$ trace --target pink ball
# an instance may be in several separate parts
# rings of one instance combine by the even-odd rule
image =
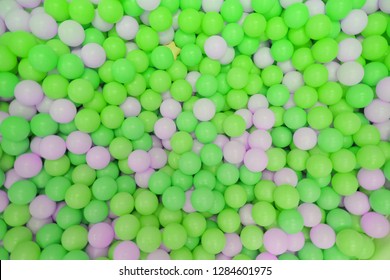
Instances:
[[[138,116],[141,111],[141,105],[137,98],[131,97],[127,97],[125,101],[120,105],[120,107],[124,113],[124,114],[126,118],[129,117]]]
[[[75,154],[84,154],[88,152],[92,145],[92,140],[89,134],[83,132],[77,131],[75,131],[70,133],[67,137],[66,142],[67,149],[71,152]]]
[[[167,153],[161,148],[152,148],[152,149],[148,151],[150,158],[150,167],[154,169],[159,169],[163,167],[164,167],[167,162],[168,158]]]
[[[215,139],[213,143],[215,144],[222,149],[223,149],[224,145],[229,142],[229,138],[225,135],[221,134],[218,134],[216,139]]]
[[[77,111],[76,107],[70,100],[64,99],[58,99],[54,101],[53,101],[50,107],[49,112],[52,119],[59,123],[67,123],[71,122],[75,118]]]
[[[41,158],[37,155],[33,153],[25,153],[16,158],[14,165],[14,167],[16,174],[24,178],[31,178],[37,175],[38,175],[42,168],[42,162]]]
[[[240,238],[240,236],[236,233],[227,233],[225,234],[226,240],[226,244],[223,250],[222,251],[223,254],[228,257],[233,257],[240,253],[242,249],[242,244]]]
[[[54,18],[51,16],[45,13],[39,13],[31,16],[29,23],[31,31],[35,36],[43,40],[48,40],[54,38],[57,34],[58,29],[58,25]]]
[[[172,119],[176,119],[182,110],[181,103],[171,98],[168,99],[164,100],[161,104],[160,108],[160,112],[162,116],[168,118]]]
[[[245,154],[244,159],[244,163],[245,165],[250,171],[255,172],[259,172],[263,171],[266,167],[268,163],[268,159],[267,155],[263,150],[256,148],[248,150]]]
[[[34,235],[45,225],[51,223],[53,221],[51,217],[43,219],[39,219],[34,217],[31,217],[29,221],[28,221],[26,225],[31,231]]]
[[[0,190],[0,213],[2,213],[7,207],[9,203],[9,201],[8,196],[6,192],[2,190]]]
[[[241,143],[237,141],[229,141],[229,142],[225,144],[223,148],[223,152],[224,158],[226,162],[234,164],[238,164],[242,162],[244,158],[244,156],[246,152],[245,146]]]
[[[109,164],[110,160],[110,155],[109,151],[105,148],[100,146],[95,146],[88,151],[86,155],[86,161],[89,166],[94,169],[101,170],[99,169],[104,169]]]
[[[21,104],[18,100],[14,99],[9,105],[8,111],[11,116],[19,116],[25,118],[26,120],[30,120],[35,116],[37,111],[35,106],[28,106]]]
[[[344,197],[344,201],[343,201],[345,209],[349,212],[354,215],[362,215],[366,213],[370,210],[370,205],[369,200],[367,195],[361,192],[355,192],[355,193],[349,196]]]
[[[204,46],[204,50],[207,56],[213,59],[217,60],[223,58],[227,50],[227,44],[225,40],[220,36],[216,35],[212,36],[210,36],[205,42]]]
[[[269,103],[267,99],[264,95],[260,94],[257,94],[253,95],[249,98],[248,105],[247,105],[249,110],[253,113],[255,113],[257,109],[263,108],[267,108],[269,107]]]
[[[147,259],[148,260],[169,260],[171,259],[168,253],[165,251],[161,249],[156,249],[156,250],[148,254]]]
[[[285,232],[278,228],[271,228],[264,233],[263,239],[263,243],[266,250],[270,253],[274,255],[279,255],[285,253],[287,250],[288,244],[288,240],[287,235]]]
[[[56,209],[56,203],[48,198],[46,195],[39,195],[30,203],[29,208],[30,212],[32,216],[38,219],[46,219],[52,216]]]
[[[154,133],[159,139],[163,140],[170,139],[172,136],[176,131],[176,125],[174,121],[172,119],[168,118],[162,118],[158,120],[157,120],[154,126]]]
[[[108,251],[109,247],[103,248],[97,248],[90,245],[87,245],[86,250],[87,253],[90,258],[90,259],[95,260],[101,257],[107,257],[108,253]]]
[[[248,143],[251,148],[257,148],[261,149],[265,151],[269,149],[271,147],[272,143],[272,138],[269,132],[265,130],[255,130],[249,135],[248,139]]]
[[[362,169],[364,168],[360,169],[357,175],[358,181],[360,185],[361,186],[367,190],[375,190],[381,188],[385,183],[385,177],[383,172],[381,169],[373,170]]]
[[[136,183],[138,187],[143,188],[148,188],[148,183],[151,176],[155,171],[151,168],[148,168],[148,169],[142,172],[136,172],[134,176],[135,180]]]
[[[259,108],[254,113],[252,121],[256,128],[266,130],[272,128],[275,122],[275,116],[273,112],[270,109],[266,108]]]
[[[7,190],[8,189],[16,182],[23,179],[24,178],[20,176],[16,173],[15,169],[10,169],[5,173],[5,177],[4,186]]]
[[[266,252],[262,252],[264,253],[260,253],[256,258],[256,260],[278,260],[278,258],[274,255],[270,253]]]
[[[313,148],[314,148],[317,143],[317,133],[313,129],[306,127],[305,127],[297,129],[294,133],[293,138],[294,145],[298,148],[302,150],[309,150]]]
[[[239,110],[235,112],[235,114],[240,115],[244,120],[246,124],[246,129],[247,129],[251,128],[253,124],[252,121],[252,114],[250,110],[246,109],[239,109]]]
[[[106,55],[105,51],[103,47],[96,43],[89,43],[82,47],[81,52],[81,58],[85,65],[86,66],[90,68],[98,68],[104,64],[106,60]]]
[[[185,192],[185,196],[186,198],[185,203],[183,207],[183,210],[187,213],[192,213],[196,211],[193,207],[191,201],[191,197],[193,190],[189,190]]]
[[[373,238],[383,238],[387,236],[389,234],[390,230],[390,226],[389,222],[386,218],[386,217],[380,214],[374,212],[371,212],[364,214],[362,218],[361,219],[361,226],[364,232],[369,236]]]
[[[151,161],[150,156],[146,151],[140,150],[136,150],[131,153],[130,154],[128,158],[128,166],[135,172],[142,172],[147,170],[150,166]]]
[[[376,87],[376,91],[377,97],[383,101],[388,102],[390,102],[390,77],[386,77],[380,81],[379,82]]]
[[[30,148],[32,152],[39,155],[40,153],[40,143],[42,139],[43,138],[38,137],[34,137],[34,139],[33,137],[30,143]]]
[[[140,256],[140,251],[138,247],[134,242],[130,241],[123,241],[118,244],[114,250],[113,259],[116,260],[138,260]]]
[[[256,224],[254,220],[252,215],[252,211],[253,205],[251,204],[247,204],[240,208],[239,212],[240,218],[242,225],[246,226],[249,225],[254,225]]]
[[[379,99],[374,99],[368,106],[364,108],[364,114],[366,118],[370,121],[374,123],[381,123],[389,120],[390,118],[390,103],[383,101]]]
[[[60,137],[56,135],[51,135],[43,138],[40,142],[40,154],[42,158],[50,160],[56,160],[60,158],[65,154],[66,150],[66,145],[64,140]]]
[[[196,101],[193,107],[193,113],[196,118],[201,121],[207,121],[211,120],[214,116],[216,112],[216,107],[214,103],[214,102],[209,99],[205,98],[201,98]]]
[[[336,235],[334,231],[329,225],[323,224],[318,224],[311,229],[310,234],[310,238],[314,245],[317,247],[321,249],[328,249],[332,247],[335,243],[336,239]]]
[[[296,172],[290,168],[283,168],[279,170],[274,174],[274,181],[277,186],[287,184],[287,185],[296,186],[298,182],[298,178]]]
[[[294,234],[288,234],[287,237],[288,247],[288,251],[295,252],[299,251],[303,248],[305,241],[305,237],[303,233],[301,232]]]
[[[114,232],[113,228],[110,224],[102,222],[102,223],[95,224],[90,227],[88,234],[88,240],[90,245],[96,248],[105,248],[109,246],[113,240],[114,238]]]
[[[34,106],[40,103],[42,100],[44,96],[42,88],[39,83],[36,82],[31,80],[23,80],[17,84],[14,91],[16,100],[17,100],[22,104],[26,106]]]
[[[309,227],[313,227],[317,225],[321,222],[322,216],[321,210],[320,209],[317,205],[309,203],[302,203],[298,208],[298,210],[302,216],[304,221],[304,226]]]

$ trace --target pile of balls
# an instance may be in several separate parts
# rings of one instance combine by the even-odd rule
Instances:
[[[389,188],[390,172],[390,1],[383,0],[64,0],[0,0],[0,184],[0,259],[160,259],[309,260],[332,259],[390,259],[390,192]]]

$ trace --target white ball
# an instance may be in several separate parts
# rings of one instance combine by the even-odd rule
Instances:
[[[6,32],[6,27],[4,22],[0,17],[0,36]]]
[[[379,6],[380,10],[384,12],[385,13],[390,14],[390,1],[388,0],[379,0]]]
[[[163,45],[169,44],[169,43],[173,41],[175,32],[174,31],[173,27],[170,27],[170,28],[162,32],[160,32],[158,33],[159,39],[159,43]]]
[[[360,33],[364,30],[367,25],[368,21],[368,17],[366,12],[363,10],[359,10],[355,9],[350,12],[341,22],[341,28],[343,32],[349,35],[355,35]]]
[[[12,11],[16,9],[22,9],[22,8],[16,1],[12,0],[1,0],[0,3],[0,18],[4,20],[7,14]]]
[[[328,71],[328,80],[333,82],[337,82],[338,81],[337,72],[338,68],[339,70],[340,64],[334,61],[333,61],[326,64],[325,65]]]
[[[211,36],[205,41],[204,48],[206,54],[209,58],[217,60],[221,59],[225,54],[227,50],[227,44],[225,40],[220,36],[216,35],[212,36]]]
[[[288,61],[279,62],[278,61],[277,66],[281,69],[284,74],[295,70],[294,66],[293,65],[291,60],[286,60]]]
[[[95,16],[92,22],[92,25],[97,29],[103,32],[106,32],[112,29],[114,25],[103,20],[99,14],[97,8],[95,11]]]
[[[292,93],[304,85],[303,75],[300,72],[296,71],[291,71],[287,73],[286,73],[283,78],[282,83],[284,85],[288,88],[290,93]]]
[[[366,2],[362,9],[363,10],[368,14],[370,14],[376,12],[379,8],[379,1],[377,0],[366,0]],[[389,0],[384,0],[387,1]]]
[[[362,46],[360,41],[355,38],[346,38],[339,43],[339,48],[337,56],[337,59],[342,62],[353,61],[359,58],[362,52]]]
[[[149,18],[150,12],[148,11],[144,11],[141,15],[140,17],[141,21],[144,25],[146,25],[150,26],[150,23]]]
[[[202,0],[202,8],[204,12],[219,12],[224,1],[222,0]]]
[[[122,39],[127,40],[131,40],[135,38],[137,33],[139,29],[139,25],[137,21],[137,20],[130,16],[124,16],[120,21],[116,23],[116,30],[118,34]]]
[[[269,47],[260,47],[256,52],[253,57],[253,60],[255,64],[258,68],[263,69],[273,64],[274,63],[274,59],[273,58]]]
[[[219,60],[220,63],[224,65],[230,64],[233,60],[235,56],[235,52],[234,48],[230,47],[228,47],[226,52],[224,56],[220,59]]]
[[[284,8],[286,8],[292,5],[293,4],[297,3],[301,3],[304,1],[302,0],[281,0],[279,1],[281,6]]]
[[[137,4],[143,9],[146,11],[151,11],[155,9],[159,6],[161,1],[159,0],[136,0]]]
[[[29,22],[30,18],[30,14],[26,11],[22,9],[15,9],[6,14],[5,23],[10,32],[17,31],[21,30],[29,32],[30,30]]]
[[[364,73],[364,69],[362,65],[357,62],[353,61],[351,61],[342,64],[337,71],[337,77],[340,83],[347,86],[352,86],[358,84],[363,79]]]
[[[56,36],[58,28],[57,22],[54,19],[54,18],[49,15],[45,13],[38,13],[40,14],[35,14],[31,16],[29,23],[31,31],[34,35],[41,39],[46,40],[50,39]]]
[[[73,47],[75,47],[81,45],[85,38],[85,33],[83,27],[77,22],[73,20],[66,20],[59,25],[58,31],[58,35],[61,41],[67,45]]]
[[[188,73],[185,79],[189,82],[192,88],[192,91],[195,92],[196,90],[196,83],[198,79],[201,75],[199,72],[196,71],[192,71]]]
[[[198,120],[203,121],[207,121],[211,120],[214,116],[216,112],[216,107],[214,103],[210,99],[204,98],[200,98],[202,99],[199,99],[194,103],[193,110],[194,115]]]
[[[317,0],[308,0],[310,1],[306,1],[305,4],[307,7],[309,11],[309,14],[311,17],[318,14],[325,14],[325,5],[323,1]]]
[[[249,13],[253,12],[252,3],[251,5],[251,0],[240,0],[240,2],[243,8],[244,12]]]

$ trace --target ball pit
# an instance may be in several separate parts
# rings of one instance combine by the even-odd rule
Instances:
[[[0,8],[0,259],[82,260],[93,259],[133,260],[193,259],[274,260],[390,259],[390,73],[390,6],[388,0],[279,0],[71,0],[2,0]]]

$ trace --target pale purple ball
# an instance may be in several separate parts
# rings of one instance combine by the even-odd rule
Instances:
[[[176,119],[179,114],[181,113],[182,109],[180,102],[177,101],[171,98],[170,98],[163,101],[160,106],[160,112],[162,116],[168,118],[172,119]]]
[[[249,135],[248,139],[248,143],[251,148],[257,148],[261,149],[265,151],[269,149],[271,147],[272,143],[272,138],[269,132],[265,130],[255,130]]]
[[[58,29],[58,25],[54,18],[51,16],[45,13],[38,13],[33,15],[32,15],[29,21],[30,28],[32,33],[37,37],[43,40],[48,40],[54,38],[57,34]]]
[[[56,203],[48,198],[46,195],[38,195],[38,196],[34,198],[34,200],[30,203],[29,208],[30,212],[32,216],[38,219],[45,219],[51,217],[56,209]]]
[[[193,190],[189,190],[185,192],[185,196],[186,198],[185,203],[183,207],[183,210],[187,213],[192,213],[197,211],[193,208],[191,201],[191,196],[193,192]]]
[[[43,113],[49,113],[51,107],[54,100],[51,99],[45,96],[44,97],[41,102],[37,105],[36,106],[38,112]]]
[[[148,254],[147,259],[148,260],[169,260],[171,259],[168,253],[165,251],[161,249],[156,249],[156,250]]]
[[[90,245],[96,248],[105,248],[109,246],[113,240],[114,236],[114,232],[113,228],[110,224],[101,222],[103,223],[101,223],[95,224],[90,227],[88,234],[88,241]]]
[[[239,212],[241,223],[242,225],[246,226],[251,225],[255,225],[256,223],[253,218],[252,213],[253,204],[247,204],[240,208]]]
[[[108,253],[108,251],[109,247],[103,248],[97,248],[90,245],[87,245],[86,250],[87,253],[90,258],[90,259],[95,260],[101,257],[107,257]]]
[[[263,252],[258,255],[257,254],[256,260],[278,260],[278,259],[275,255],[268,252]]]
[[[383,78],[385,79],[380,80],[376,86],[376,93],[377,97],[383,101],[388,102],[390,102],[390,77]]]
[[[254,172],[259,172],[263,171],[266,167],[268,163],[268,159],[267,155],[262,149],[255,148],[248,150],[245,154],[244,159],[244,163],[247,168],[251,171]]]
[[[39,174],[39,173],[42,169],[42,162],[41,158],[37,155],[33,153],[25,153],[16,158],[14,165],[15,172],[20,176],[24,178],[31,178]]]
[[[217,254],[215,259],[218,260],[231,260],[232,258],[227,256],[222,253],[218,253],[220,254]]]
[[[36,115],[37,111],[35,106],[28,106],[21,104],[18,100],[14,99],[9,105],[8,111],[11,116],[19,116],[25,118],[26,120],[30,120]]]
[[[216,107],[214,103],[214,102],[209,99],[205,98],[202,98],[197,100],[194,104],[193,109],[193,113],[196,118],[201,121],[207,121],[211,120],[214,116],[216,112]]]
[[[224,145],[229,142],[229,138],[225,135],[221,134],[218,134],[216,139],[215,139],[213,143],[215,144],[222,149],[223,149]]]
[[[370,205],[369,200],[367,195],[361,192],[355,192],[355,193],[349,196],[344,197],[344,206],[348,212],[354,215],[362,215],[366,213],[370,210]]]
[[[372,191],[381,188],[385,183],[385,177],[383,172],[381,169],[373,170],[362,169],[364,168],[360,169],[357,175],[358,181],[359,183],[364,189]]]
[[[234,60],[236,52],[234,48],[232,47],[227,47],[226,51],[223,57],[219,59],[219,61],[222,65],[226,65],[231,63]]]
[[[260,108],[256,110],[253,116],[253,124],[254,124],[256,128],[266,130],[272,128],[275,122],[275,117],[274,112],[267,108]]]
[[[116,30],[119,36],[120,37],[125,40],[130,40],[134,39],[139,29],[139,25],[136,19],[130,16],[125,16],[124,15],[120,21],[116,23]]]
[[[192,91],[195,92],[196,90],[196,83],[198,79],[201,75],[199,72],[195,71],[192,71],[188,73],[185,79],[185,80],[189,82],[192,88]]]
[[[134,176],[135,181],[137,186],[141,188],[148,188],[148,183],[151,176],[155,171],[152,168],[148,168],[148,169],[142,172],[136,172]]]
[[[131,117],[138,116],[140,113],[142,108],[140,103],[139,100],[133,97],[127,97],[125,101],[120,105],[120,107],[124,113],[125,117]]]
[[[52,119],[59,123],[68,123],[72,121],[75,117],[77,112],[76,106],[70,100],[64,99],[56,99],[51,105],[49,112]]]
[[[363,230],[367,235],[373,238],[383,238],[387,236],[390,232],[390,224],[386,217],[382,215],[375,212],[370,212],[363,215],[360,222]]]
[[[100,15],[98,11],[98,9],[96,9],[94,18],[92,22],[93,27],[94,27],[99,30],[103,32],[107,32],[111,30],[114,26],[114,25],[103,20]]]
[[[81,45],[85,38],[85,32],[81,24],[73,20],[66,20],[61,23],[58,28],[58,35],[61,41],[65,44],[71,47],[76,47],[80,45]]]
[[[310,230],[310,238],[313,244],[317,247],[321,249],[328,249],[332,247],[335,243],[336,239],[336,235],[334,231],[329,225],[325,224],[319,224],[315,226]]]
[[[353,9],[341,22],[341,27],[342,31],[348,35],[355,35],[360,33],[364,30],[368,23],[368,18],[367,14],[364,10],[358,9]]]
[[[25,8],[27,8],[31,9],[37,7],[41,4],[42,0],[16,0],[17,3]]]
[[[9,203],[9,201],[8,196],[6,192],[2,190],[0,190],[0,213],[2,213],[7,207]]]
[[[85,65],[86,66],[90,68],[98,68],[104,64],[106,60],[106,55],[105,51],[103,47],[96,43],[89,43],[82,47],[81,52],[81,58]]]
[[[257,109],[262,108],[267,108],[269,107],[269,103],[265,95],[261,94],[254,94],[249,98],[248,103],[247,105],[249,110],[253,113],[255,113]]]
[[[150,166],[151,161],[150,156],[146,151],[142,150],[136,150],[131,153],[130,154],[128,158],[128,166],[135,172],[143,172],[147,170]]]
[[[305,241],[305,237],[303,233],[301,232],[300,232],[293,234],[289,234],[287,235],[288,247],[288,251],[295,252],[300,251],[304,246]]]
[[[53,214],[52,217],[55,222],[57,217],[57,216],[59,212],[62,208],[66,206],[66,202],[64,201],[57,203],[56,209]]]
[[[287,235],[285,232],[278,228],[271,228],[264,233],[263,239],[263,243],[266,250],[270,253],[274,255],[279,255],[285,253],[287,250],[288,244],[288,240]]]
[[[388,141],[386,140],[390,139],[390,120],[380,123],[373,124],[378,130],[380,134],[380,139],[383,141]]]
[[[174,39],[175,31],[172,25],[171,27],[164,31],[158,33],[159,37],[159,44],[162,45],[166,45],[173,41]]]
[[[51,135],[43,138],[40,143],[40,154],[42,158],[50,160],[56,160],[60,158],[65,154],[66,150],[66,144],[64,140],[60,137],[56,135]]]
[[[83,132],[77,131],[75,131],[70,133],[67,137],[66,142],[67,149],[71,152],[75,154],[84,154],[88,152],[92,145],[92,140],[89,134]]]
[[[164,139],[166,140],[162,140],[162,144],[165,149],[171,151],[172,149],[170,141],[170,139]]]
[[[354,38],[346,38],[339,43],[339,48],[337,56],[337,59],[342,62],[353,61],[360,57],[360,56],[362,52],[362,47],[361,43],[358,39]]]
[[[226,162],[233,164],[237,164],[241,163],[244,159],[244,158],[246,151],[245,146],[241,143],[237,141],[230,141],[224,145],[223,150],[223,155]]]
[[[201,149],[203,148],[204,144],[195,139],[193,142],[193,144],[192,151],[197,154],[199,154]]]
[[[250,110],[246,109],[240,109],[236,111],[235,114],[240,115],[244,120],[246,124],[246,129],[247,129],[251,128],[253,124],[252,121],[252,114]]]
[[[30,14],[26,11],[22,9],[14,9],[7,14],[4,21],[9,31],[13,32],[16,31],[25,31],[29,32],[30,30],[29,22],[30,18]]]
[[[206,54],[209,58],[217,60],[222,58],[225,54],[227,50],[227,44],[225,40],[220,36],[216,35],[212,35],[214,36],[211,36],[205,41],[204,48]]]
[[[114,260],[138,260],[140,256],[140,251],[138,247],[134,242],[130,241],[122,241],[115,247],[113,257]]]
[[[228,257],[233,257],[240,253],[242,249],[242,244],[240,238],[240,236],[236,233],[226,233],[225,236],[226,240],[226,244],[223,250],[222,251],[223,254]]]
[[[328,81],[336,82],[340,81],[338,79],[338,69],[340,68],[340,64],[339,63],[335,61],[331,61],[331,62],[325,64],[325,66],[328,71]]]
[[[34,217],[31,217],[27,223],[26,225],[31,231],[34,235],[41,229],[44,225],[52,223],[53,221],[51,217],[43,219],[39,219]]]
[[[14,91],[16,100],[17,100],[22,104],[26,106],[31,106],[38,105],[42,100],[44,96],[41,85],[38,83],[34,81],[30,80],[24,80],[20,82],[19,82],[15,88]]]
[[[162,148],[162,142],[159,138],[154,135],[152,135],[152,139],[153,145],[152,143],[153,148]]]
[[[237,137],[231,137],[232,142],[233,141],[237,141],[244,145],[246,150],[248,150],[250,147],[248,143],[249,135],[250,135],[249,132],[245,131],[243,131],[245,132],[241,135]]]
[[[268,170],[264,170],[262,173],[262,180],[266,180],[273,181],[274,177],[274,172]]]
[[[294,145],[301,150],[309,150],[315,147],[317,143],[317,135],[316,131],[311,128],[307,127],[297,129],[294,133],[293,138]]]
[[[298,208],[298,210],[302,216],[304,221],[304,226],[309,227],[313,227],[317,225],[321,222],[322,216],[321,210],[320,209],[317,205],[309,203],[302,203]]]
[[[379,99],[374,99],[368,106],[364,108],[364,114],[366,118],[370,121],[374,123],[381,123],[389,120],[390,118],[390,103],[383,101]]]
[[[16,182],[23,179],[24,178],[20,176],[16,173],[15,169],[10,169],[5,173],[6,177],[5,175],[4,187],[7,189],[8,189]]]
[[[274,174],[274,181],[277,186],[283,185],[287,184],[295,187],[297,185],[298,181],[298,177],[295,171],[290,168],[283,168],[279,170]]]
[[[337,73],[336,73],[338,81],[342,84],[346,86],[352,86],[357,84],[361,82],[363,78],[364,74],[364,70],[363,66],[359,63],[355,61],[349,61],[344,63],[337,69]]]
[[[172,119],[168,118],[159,118],[161,119],[157,120],[154,126],[154,133],[159,139],[163,140],[170,139],[172,136],[176,131],[176,125],[174,121]]]
[[[101,170],[99,169],[104,169],[109,164],[110,160],[110,155],[109,151],[105,148],[100,146],[95,146],[88,151],[86,155],[86,161],[89,166],[94,169]]]
[[[308,8],[310,17],[311,17],[318,14],[325,14],[325,5],[322,1],[314,0],[309,0],[304,3]]]
[[[167,162],[168,158],[166,151],[164,149],[156,147],[155,147],[148,151],[150,158],[150,167],[154,169],[159,169],[165,166]]]
[[[290,71],[285,74],[282,81],[282,84],[286,86],[291,94],[292,93],[293,93],[304,85],[303,75],[300,72],[296,71]]]

